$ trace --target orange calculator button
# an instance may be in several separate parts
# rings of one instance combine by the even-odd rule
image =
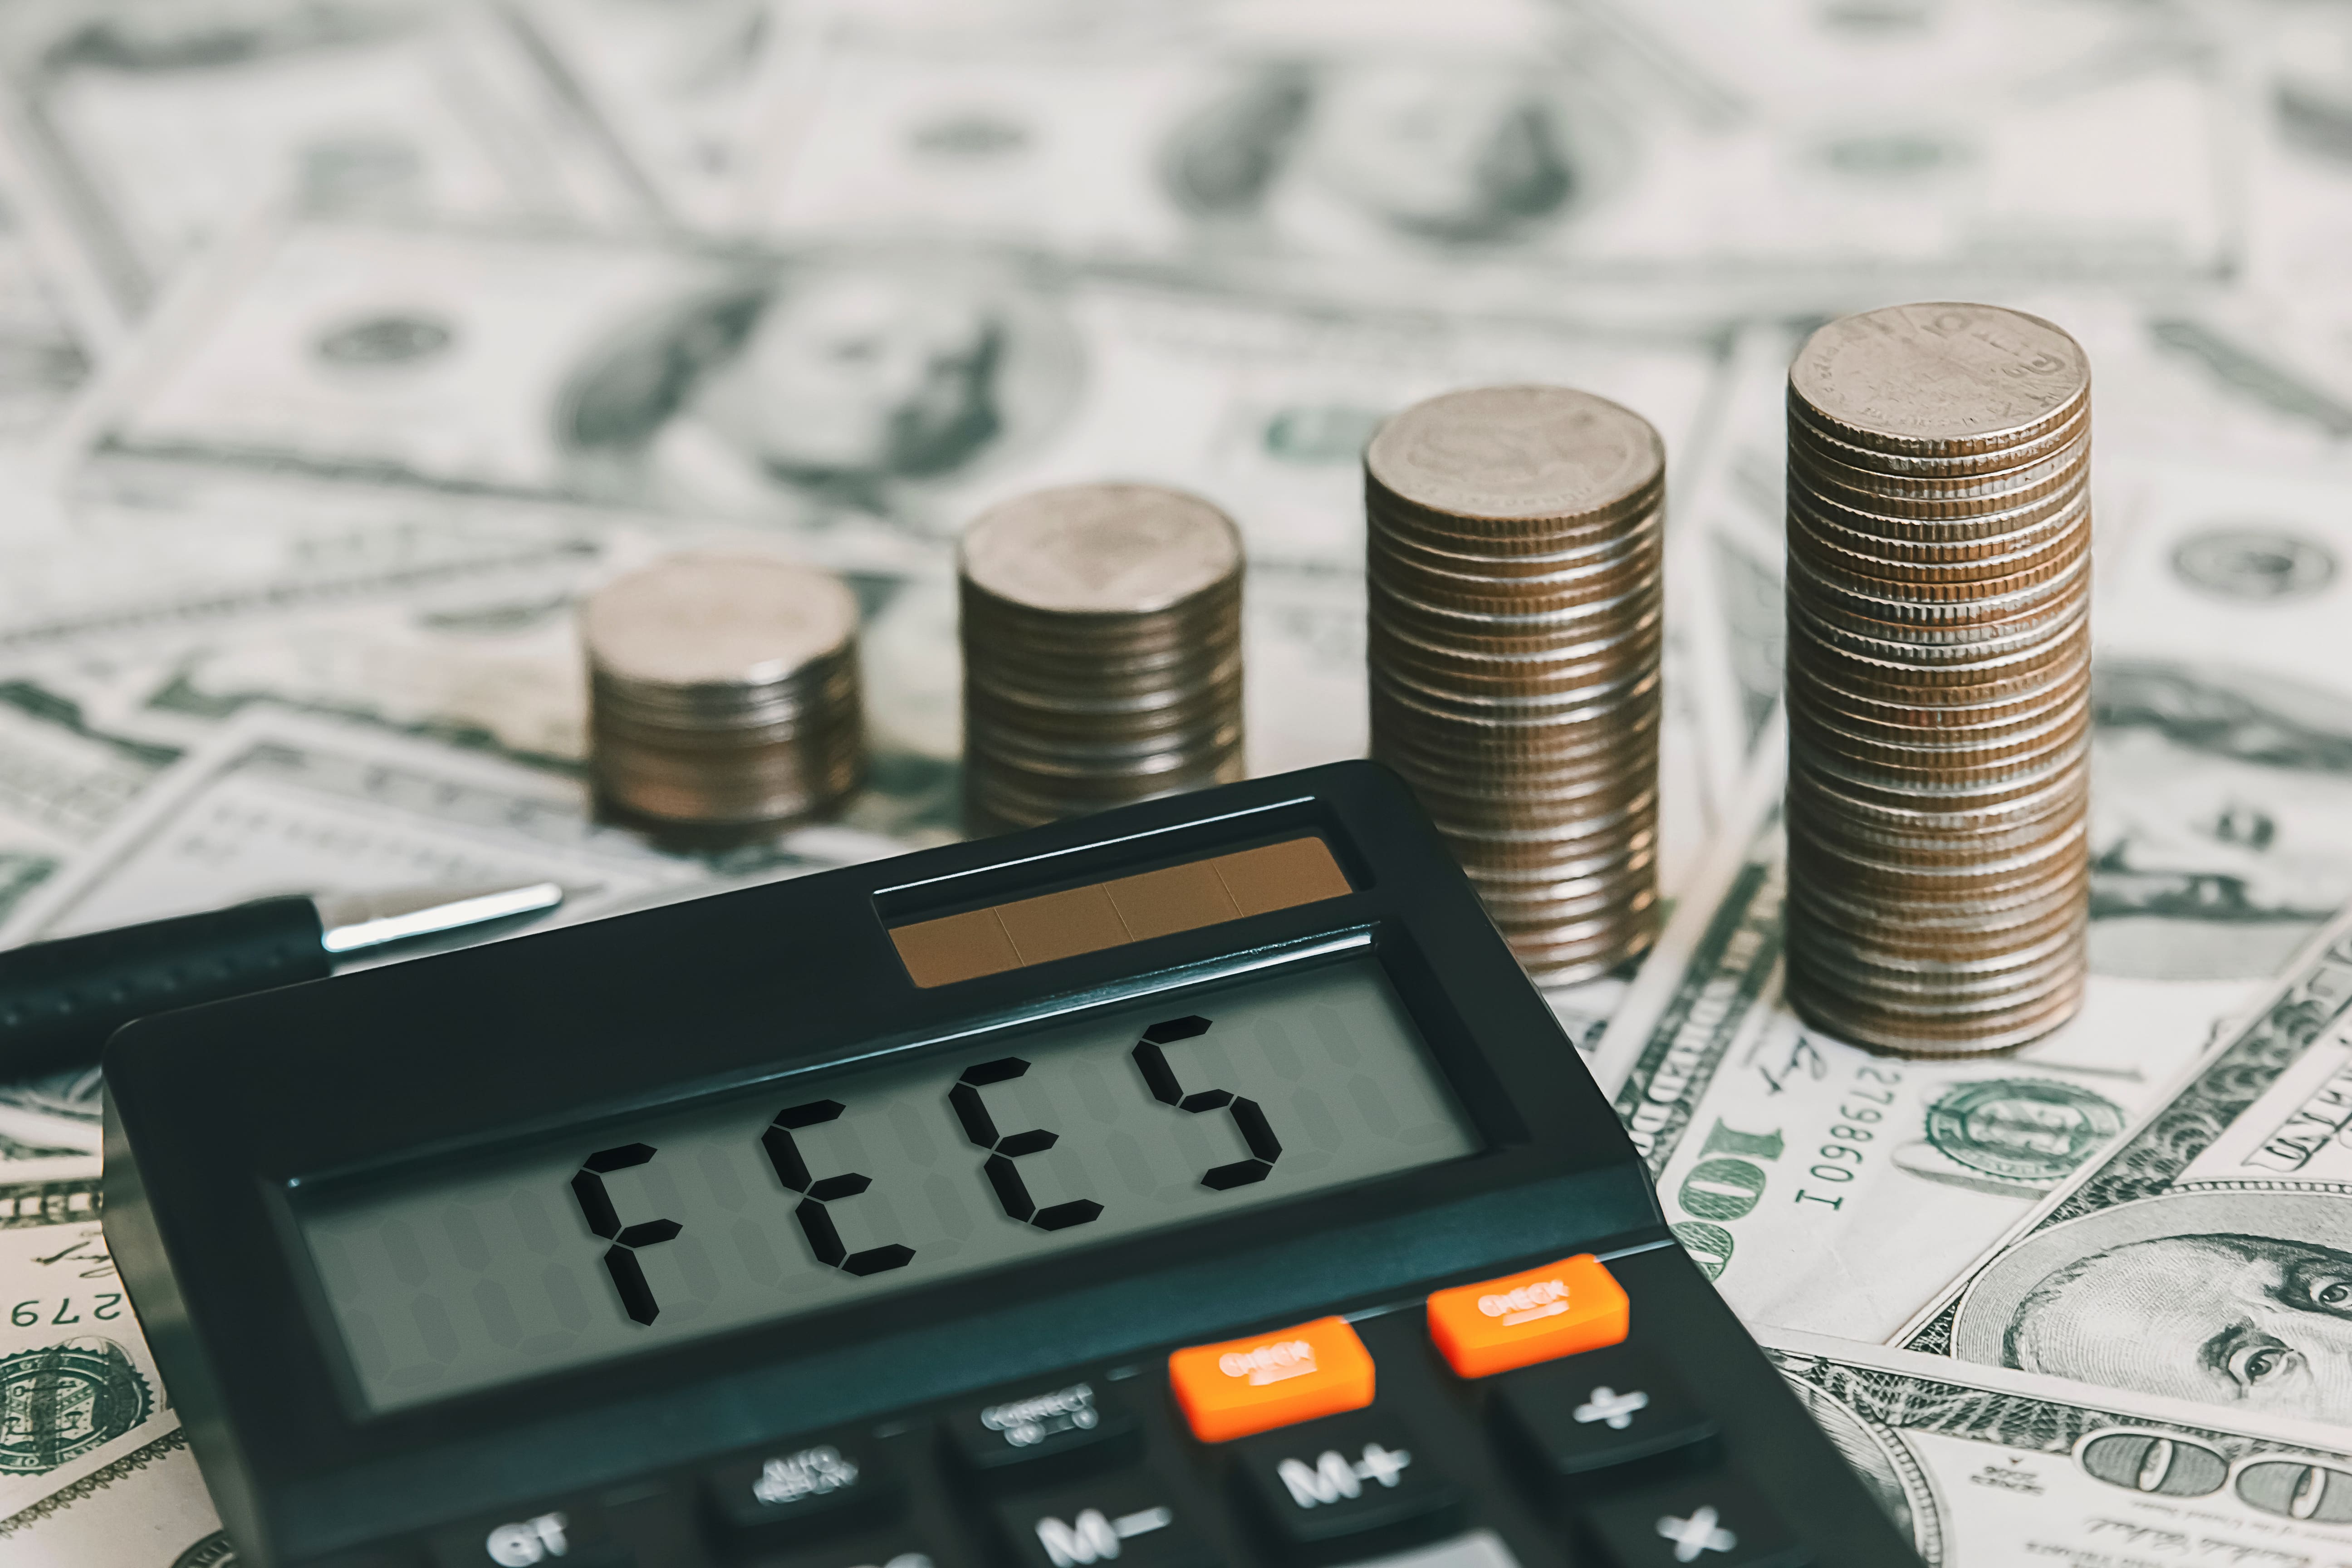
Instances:
[[[1619,1343],[1628,1335],[1629,1302],[1625,1292],[1596,1258],[1587,1253],[1516,1275],[1432,1293],[1426,1304],[1431,1336],[1459,1376],[1482,1377],[1537,1363]]]
[[[1328,1317],[1273,1332],[1174,1352],[1169,1361],[1173,1391],[1195,1435],[1203,1441],[1219,1442],[1370,1405],[1374,1397],[1374,1362],[1355,1331],[1339,1317]]]

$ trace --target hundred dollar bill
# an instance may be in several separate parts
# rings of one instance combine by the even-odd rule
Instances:
[[[1676,513],[1679,529],[1670,540],[1672,584],[1685,594],[1676,626],[1692,666],[1708,678],[1688,682],[1715,800],[1727,805],[1748,769],[1752,753],[1770,726],[1780,698],[1786,615],[1782,601],[1784,415],[1787,373],[1802,334],[1775,320],[1744,325],[1732,342],[1716,416]]]
[[[2185,321],[2129,307],[2089,316],[2131,384],[2105,401],[2118,439],[2095,478],[2099,563],[2093,624],[2096,658],[2092,835],[2095,968],[2145,978],[2251,981],[2270,974],[2352,895],[2352,439],[2328,450],[2284,391],[2241,363],[2253,387],[2222,397],[2216,363],[2185,355],[2151,358],[2146,345],[2162,332],[2185,342]],[[1737,691],[1748,732],[1777,696],[1779,474],[1775,353],[1750,352],[1745,339],[1721,437],[1711,445],[1686,511],[1714,551],[1683,557],[1687,567],[1715,567],[1719,613],[1699,627],[1699,666],[1714,670],[1716,689]],[[2196,444],[2150,410],[2155,402],[2208,416],[2206,436],[2271,458],[2259,465],[2151,455]]]
[[[1991,1061],[1946,1062],[1884,1058],[1803,1025],[1780,998],[1785,858],[1779,809],[1782,741],[1777,721],[1769,728],[1741,804],[1746,829],[1719,842],[1608,1028],[1593,1069],[1653,1173],[1673,1231],[1748,1322],[1874,1339],[1887,1335],[2031,1203],[2116,1135],[2167,1075],[2206,1044],[2211,1017],[2244,998],[2247,982],[2169,983],[2098,974],[2079,1019],[2030,1050]]]
[[[2352,1433],[2308,1422],[2220,1412],[2180,1400],[2126,1394],[1821,1336],[1768,1330],[1759,1334],[1767,1353],[1871,1491],[1911,1537],[1929,1568],[2011,1568],[2040,1561],[2096,1568],[2179,1563],[2318,1568],[2352,1562]]]
[[[106,1247],[99,1221],[101,1202],[94,1159],[79,1174],[36,1181],[16,1180],[8,1163],[0,1163],[0,1539],[49,1499],[86,1482],[176,1429],[177,1422]]]
[[[2352,1426],[2352,914],[2326,928],[2211,1054],[2188,1068],[2127,1130],[1965,1269],[1895,1337],[1906,1347],[1983,1365],[2006,1366],[2123,1389]]]
[[[2277,677],[2306,682],[2332,663],[2305,638],[2321,617],[2296,613],[2352,542],[2336,520],[2347,493],[2339,477],[2352,463],[2352,377],[2340,390],[2302,372],[2278,339],[2238,329],[2208,300],[2158,309],[2120,295],[2031,295],[2021,305],[2066,327],[2098,366],[2100,614],[2094,619],[2104,648],[2177,663],[2170,628],[2215,629],[2221,666],[2268,665]],[[1677,515],[1685,522],[1672,567],[1700,612],[1682,617],[1693,660],[1710,676],[1695,686],[1709,758],[1732,773],[1716,784],[1727,799],[1780,695],[1785,618],[1782,584],[1787,369],[1804,331],[1774,320],[1743,326],[1732,348],[1717,422],[1696,463]],[[2305,563],[2279,598],[2257,592],[2252,576],[2215,588],[2216,539],[2239,539],[2256,548],[2240,564],[2250,570],[2261,552],[2246,515],[2262,513]],[[2314,325],[2291,336],[2307,353],[2352,342],[2352,332]]]
[[[641,528],[621,526],[592,533],[445,550],[457,541],[436,534],[372,540],[393,547],[394,561],[347,560],[326,582],[264,557],[240,582],[218,573],[175,591],[158,584],[152,598],[79,605],[47,617],[60,647],[32,664],[38,688],[69,699],[82,721],[182,746],[201,742],[222,722],[254,707],[280,707],[417,736],[546,768],[575,771],[585,752],[584,659],[572,627],[581,594],[671,549],[724,536],[658,537]],[[873,595],[887,599],[893,583],[869,584]],[[177,521],[199,528],[210,519],[195,513]],[[0,619],[0,648],[15,630]]]
[[[99,838],[181,754],[176,746],[133,739],[91,725],[78,704],[27,677],[0,677],[0,922],[37,890],[54,880],[90,843]],[[94,1173],[98,1139],[94,1087],[70,1073],[36,1084],[0,1084],[0,1185],[80,1173],[83,1163]]]
[[[123,316],[138,315],[179,263],[258,211],[282,205],[335,213],[456,213],[574,220],[626,217],[645,211],[638,195],[494,8],[447,0],[182,0],[160,5],[149,0],[28,0],[0,17],[0,63],[9,100],[5,125],[52,209],[72,228],[91,270]]]
[[[737,529],[673,525],[657,533],[637,522],[539,538],[522,530],[470,540],[454,519],[429,527],[326,530],[301,549],[258,548],[238,574],[215,568],[177,589],[151,579],[141,592],[43,607],[40,620],[9,627],[0,594],[0,651],[16,636],[42,651],[27,664],[41,699],[107,735],[139,736],[157,754],[205,744],[224,722],[250,710],[310,714],[572,777],[582,772],[587,750],[584,657],[575,631],[579,599],[601,583],[676,549],[778,550],[776,539]],[[853,826],[934,842],[953,818],[958,707],[952,595],[945,584],[880,572],[848,574],[865,613],[863,660],[872,784],[848,807]],[[8,806],[10,682],[0,674],[0,826]],[[174,521],[199,530],[215,519],[191,512]]]
[[[616,513],[586,529],[576,515],[557,528],[428,493],[378,516],[291,506],[281,494],[244,510],[98,509],[60,539],[0,542],[0,893],[56,870],[57,859],[10,859],[16,819],[91,820],[85,840],[141,779],[241,712],[269,708],[321,716],[573,775],[586,752],[583,658],[573,623],[583,593],[674,549],[787,549],[772,533]],[[849,580],[865,611],[863,665],[874,783],[849,810],[854,826],[931,842],[953,817],[959,697],[952,590],[942,562],[930,576],[852,571]],[[1339,659],[1319,616],[1299,614],[1294,596],[1268,593],[1254,604],[1270,680],[1295,683]]]
[[[0,917],[55,870],[64,856],[100,835],[179,753],[176,747],[109,732],[91,725],[79,705],[32,678],[0,676]]]
[[[655,243],[365,224],[305,223],[262,248],[210,309],[158,326],[152,356],[90,406],[85,489],[203,514],[378,506],[383,518],[485,502],[606,528],[623,506],[693,520],[729,515],[828,565],[905,585],[869,616],[875,683],[920,674],[930,722],[882,721],[937,737],[908,749],[935,761],[954,757],[955,668],[948,539],[985,505],[1028,489],[1117,474],[1204,492],[1239,520],[1252,551],[1249,643],[1252,767],[1264,773],[1362,752],[1360,448],[1382,416],[1422,395],[1475,382],[1548,381],[1590,387],[1644,412],[1682,452],[1697,444],[1723,350],[1709,335],[1607,331],[1548,318],[1408,313],[1073,268],[1030,257],[934,247],[832,244],[767,255]],[[337,626],[318,631],[308,648],[223,649],[173,698],[184,707],[320,679],[366,656]],[[1674,857],[1689,857],[1710,822],[1697,742],[1675,729],[1665,798]],[[436,667],[401,654],[379,660],[383,682],[416,685]]]
[[[1778,294],[1824,302],[1843,287],[1882,289],[1890,266],[1916,278],[2195,277],[2218,269],[2234,236],[2223,170],[2226,100],[2178,26],[2113,10],[2058,12],[2025,0],[1998,0],[1959,12],[1916,11],[1898,27],[1837,26],[1797,4],[1685,7],[1514,5],[1351,8],[1371,17],[1294,6],[1197,7],[1190,24],[1023,29],[984,38],[845,25],[821,36],[814,64],[780,54],[771,68],[794,133],[765,136],[748,205],[776,232],[797,236],[867,227],[1022,239],[1080,256],[1218,265],[1244,272],[1306,267],[1344,290],[1416,294],[1439,276],[1458,289],[1520,297],[1560,280],[1704,289],[1716,308]]]
[[[1360,570],[1360,449],[1379,420],[1408,402],[1468,383],[1543,380],[1585,387],[1635,407],[1681,452],[1694,443],[1723,354],[1706,333],[1605,331],[1546,315],[1459,315],[1379,309],[1072,268],[1029,253],[833,238],[769,253],[666,242],[354,222],[307,222],[265,238],[151,339],[148,354],[86,408],[89,493],[185,497],[273,479],[283,495],[375,494],[414,510],[420,498],[495,497],[510,509],[638,507],[690,518],[730,516],[794,529],[837,564],[929,560],[981,508],[1014,492],[1112,473],[1199,489],[1237,518],[1257,564]]]
[[[322,891],[375,892],[426,883],[463,886],[548,879],[577,890],[576,905],[616,900],[707,874],[695,861],[661,855],[626,832],[592,823],[579,782],[373,731],[259,710],[222,727],[206,745],[189,753],[60,875],[26,897],[0,929],[0,942],[13,942],[81,933],[274,894]]]
[[[559,575],[599,553],[577,526],[553,527],[481,506],[415,504],[395,510],[322,505],[205,510],[143,499],[134,505],[79,507],[68,525],[49,530],[0,529],[0,679],[24,673],[53,682],[58,668],[76,670],[233,639],[247,626],[332,616],[380,605],[497,595],[505,584]]]
[[[2035,1203],[2113,1142],[2164,1080],[2208,1044],[2215,1021],[2252,1003],[2263,983],[2352,892],[2352,598],[2342,479],[2128,458],[2109,463],[2100,491],[2102,565],[2095,618],[2092,983],[2083,1015],[2064,1031],[2019,1057],[1972,1065],[1893,1061],[1868,1056],[1802,1026],[1777,1000],[1783,846],[1777,823],[1780,731],[1762,733],[1749,797],[1728,816],[1749,826],[1725,839],[1611,1026],[1597,1069],[1653,1166],[1671,1220],[1750,1321],[1874,1338],[1894,1333]]]
[[[0,1544],[13,1568],[236,1568],[236,1546],[221,1527],[182,1427],[174,1427],[0,1522]]]
[[[95,1068],[47,1075],[35,1079],[0,1085],[0,1183],[74,1179],[98,1173],[102,1138],[102,1080]]]
[[[1996,0],[1958,10],[1911,11],[1891,26],[1851,11],[1794,0],[1661,0],[1657,4],[1601,3],[1704,75],[1732,105],[1731,123],[1759,126],[1774,150],[1771,171],[1738,222],[1842,260],[1919,271],[1944,264],[2017,275],[2218,276],[2242,234],[2233,138],[2242,132],[2237,104],[2209,64],[2256,25],[2243,7],[2207,13],[2056,9],[2032,0]],[[2084,193],[2101,193],[2099,215],[2082,222]]]

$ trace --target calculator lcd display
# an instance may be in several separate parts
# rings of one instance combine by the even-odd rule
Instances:
[[[1375,960],[1362,952],[1346,961],[1278,969],[957,1047],[930,1047],[908,1063],[829,1069],[439,1173],[415,1173],[301,1203],[300,1226],[364,1402],[382,1412],[826,1309],[1164,1227],[1196,1223],[1466,1154],[1477,1140]]]

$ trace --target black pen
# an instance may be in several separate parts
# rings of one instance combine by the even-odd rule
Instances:
[[[135,1017],[327,976],[341,958],[438,933],[551,910],[566,897],[561,883],[540,881],[488,888],[269,898],[225,909],[39,942],[0,952],[0,1083],[96,1064],[110,1035]]]

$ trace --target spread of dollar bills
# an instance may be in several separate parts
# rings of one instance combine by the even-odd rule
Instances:
[[[1668,448],[1660,943],[1642,966],[1552,996],[1651,1169],[1667,1220],[1931,1564],[2352,1562],[2352,11],[2317,0],[12,0],[0,9],[0,943],[68,934],[279,893],[551,878],[572,890],[562,920],[885,856],[961,832],[954,536],[982,510],[1037,487],[1119,479],[1197,491],[1244,534],[1247,763],[1264,774],[1364,752],[1362,450],[1382,418],[1439,391],[1512,382],[1573,385],[1639,411]],[[1978,300],[2046,315],[2084,344],[2095,378],[2092,983],[2077,1020],[2014,1057],[1937,1063],[1876,1057],[1804,1026],[1781,1001],[1783,394],[1793,347],[1830,315],[1933,298]],[[768,549],[840,573],[858,600],[872,770],[840,819],[730,851],[665,853],[589,809],[579,601],[675,549]],[[222,1568],[235,1560],[106,1254],[95,1072],[0,1087],[0,1555],[14,1568]]]

